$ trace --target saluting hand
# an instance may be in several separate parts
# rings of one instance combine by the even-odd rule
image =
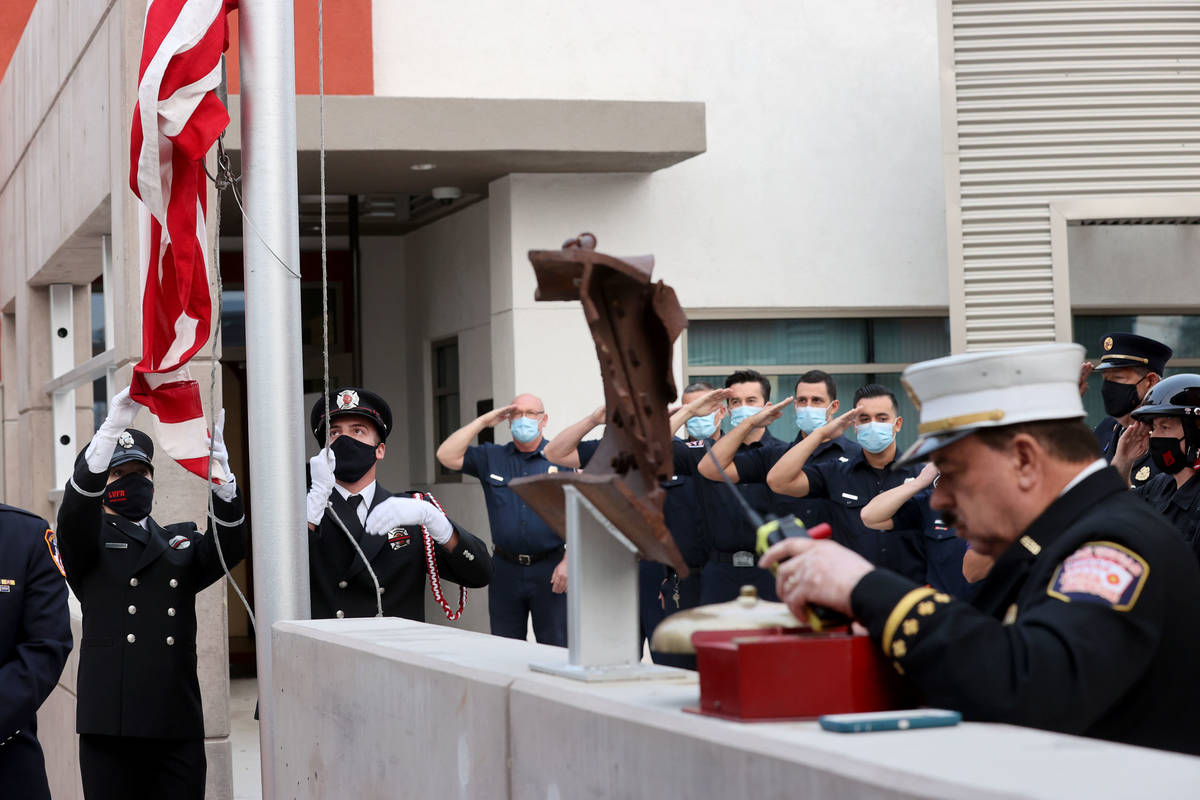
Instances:
[[[752,428],[765,428],[781,417],[784,407],[792,403],[794,397],[790,396],[774,404],[768,404],[760,411],[748,419]]]
[[[915,480],[918,486],[923,489],[932,485],[934,481],[938,476],[939,472],[932,462],[927,462]]]
[[[724,404],[727,399],[733,395],[732,390],[725,388],[712,390],[698,397],[687,404],[686,408],[692,416],[703,416],[713,412]]]
[[[858,416],[865,412],[859,407],[855,407],[834,419],[825,425],[817,429],[814,433],[820,436],[823,441],[830,441],[844,434],[855,421]]]
[[[1094,365],[1089,361],[1082,362],[1079,378],[1079,391],[1081,396],[1085,395],[1089,388],[1088,381],[1089,377],[1095,369]]]
[[[593,427],[605,423],[606,419],[606,406],[602,405],[593,411],[590,417]]]
[[[488,412],[480,417],[480,421],[488,427],[493,427],[502,422],[509,420],[516,409],[515,405],[511,404]]]

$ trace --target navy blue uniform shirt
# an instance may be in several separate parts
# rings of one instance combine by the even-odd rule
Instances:
[[[758,448],[745,450],[735,455],[734,464],[739,474],[739,483],[766,483],[767,474],[790,448],[801,442],[805,435],[800,432],[788,448]],[[815,497],[797,498],[771,492],[770,512],[778,517],[793,514],[809,528],[823,522],[832,523],[832,514],[829,507],[830,500]],[[846,462],[861,452],[861,446],[843,435],[818,446],[809,460],[809,464],[829,462]]]
[[[898,528],[885,532],[879,532],[866,527],[861,521],[860,510],[875,496],[916,476],[919,470],[911,466],[894,468],[892,463],[878,470],[868,464],[864,452],[860,452],[844,461],[838,460],[806,465],[803,469],[809,483],[808,497],[829,499],[834,540],[854,550],[878,566],[885,567],[918,582],[925,582],[926,568],[919,543],[920,531]]]
[[[687,564],[692,567],[701,567],[707,562],[709,550],[706,542],[708,538],[703,529],[704,522],[697,486],[697,479],[686,472],[694,462],[692,454],[685,449],[681,451],[678,445],[687,443],[675,438],[675,474],[659,483],[665,492],[663,512],[667,527]],[[601,440],[592,440],[579,443],[577,451],[581,467],[586,467],[599,446]],[[680,471],[681,463],[685,471]]]
[[[512,442],[501,446],[489,443],[469,447],[464,457],[462,472],[478,478],[483,486],[493,543],[506,551],[524,554],[536,554],[563,547],[564,541],[549,525],[510,488],[509,483],[512,478],[544,474],[559,469],[541,454],[548,441],[544,438],[535,451],[521,453]]]
[[[698,474],[699,459],[708,457],[702,443],[697,441],[684,442],[677,439],[675,445],[677,474],[698,476],[696,484],[710,542],[710,549],[725,553],[744,551],[755,552],[757,532],[741,505],[731,494],[731,489],[721,480],[711,481]],[[772,513],[773,494],[764,483],[748,483],[740,481],[735,487],[760,516]],[[787,445],[767,431],[759,441],[740,445],[738,454],[754,451],[785,450]]]
[[[962,571],[964,555],[968,548],[966,541],[958,537],[954,529],[946,525],[939,512],[933,509],[930,504],[932,489],[925,489],[903,504],[893,518],[894,529],[916,529],[923,535],[919,542],[922,547],[926,563],[926,583],[959,599],[970,600],[974,593],[975,586],[966,580]]]
[[[1097,426],[1094,431],[1103,456],[1107,462],[1111,463],[1116,451],[1117,441],[1125,429],[1118,422],[1115,418],[1110,416],[1104,418]],[[1160,473],[1148,452],[1134,463],[1130,472],[1130,483],[1135,488],[1141,486]]]

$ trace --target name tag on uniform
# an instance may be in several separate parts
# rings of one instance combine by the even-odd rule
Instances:
[[[494,473],[492,473],[489,477],[497,481],[503,481],[504,479],[503,477]]]
[[[128,549],[128,542],[105,542],[104,544],[106,549]]]
[[[839,462],[845,463],[849,461],[849,459],[848,458],[843,456],[844,457],[839,457]]]
[[[842,493],[842,498],[850,500],[859,500],[858,496],[846,493]]]

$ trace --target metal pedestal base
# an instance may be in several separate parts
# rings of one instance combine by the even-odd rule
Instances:
[[[637,575],[637,547],[619,531],[574,487],[564,488],[567,535],[568,582],[568,662],[530,664],[532,670],[587,682],[676,678],[689,674],[686,670],[641,662]]]

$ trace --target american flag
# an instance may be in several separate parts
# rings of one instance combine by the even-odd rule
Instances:
[[[207,343],[211,324],[206,227],[206,182],[203,159],[229,121],[228,113],[214,92],[221,80],[220,56],[228,44],[227,13],[236,7],[236,0],[149,0],[146,13],[137,102],[133,115],[130,185],[140,200],[140,249],[144,286],[142,304],[142,359],[135,367],[130,394],[152,412],[160,447],[187,470],[208,477],[207,428],[201,404],[199,383],[191,377],[187,362]],[[226,479],[214,463],[213,481]]]

